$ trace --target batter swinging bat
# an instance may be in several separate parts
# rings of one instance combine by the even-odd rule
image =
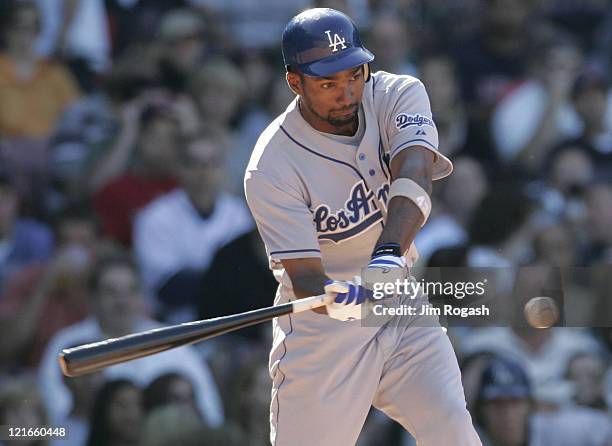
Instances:
[[[315,308],[325,305],[325,295],[318,295],[304,298],[276,306],[268,307],[238,314],[186,323],[154,329],[63,350],[58,357],[62,371],[67,376],[77,376],[96,371],[106,367],[194,343],[242,328],[270,320],[275,317],[296,313]]]

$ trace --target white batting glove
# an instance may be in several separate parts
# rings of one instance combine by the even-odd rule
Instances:
[[[330,280],[326,281],[324,288],[326,294],[329,296],[331,303],[326,305],[328,315],[332,318],[344,321],[350,321],[362,319],[362,305],[366,298],[366,290],[361,285],[361,280],[359,276],[355,276],[354,281],[340,281]]]
[[[368,264],[362,271],[362,276],[364,285],[367,290],[374,290],[376,284],[395,283],[399,280],[402,281],[408,277],[408,272],[406,260],[401,254],[400,245],[393,243],[385,243],[377,246],[372,254],[372,258]],[[395,294],[384,296],[387,297],[395,297]]]

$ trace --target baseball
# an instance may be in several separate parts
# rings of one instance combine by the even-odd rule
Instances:
[[[536,328],[548,328],[555,324],[559,317],[559,309],[556,303],[552,298],[539,296],[541,297],[535,297],[531,299],[525,304],[524,311],[525,316],[530,325]]]

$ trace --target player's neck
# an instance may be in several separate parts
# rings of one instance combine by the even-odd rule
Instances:
[[[302,101],[298,99],[298,106],[300,113],[306,122],[312,126],[317,131],[336,135],[349,136],[353,136],[357,133],[359,122],[358,118],[350,122],[343,126],[335,126],[319,116],[311,110],[308,106],[304,105]]]

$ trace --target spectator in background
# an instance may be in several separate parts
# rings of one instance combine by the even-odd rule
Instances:
[[[62,375],[57,359],[57,354],[66,346],[85,343],[89,341],[118,337],[135,332],[161,327],[158,323],[145,316],[144,301],[141,296],[139,278],[135,266],[130,259],[123,256],[112,256],[101,259],[94,269],[91,280],[91,303],[93,315],[81,322],[68,327],[57,333],[49,342],[39,369],[39,382],[51,417],[54,423],[65,418],[70,410],[71,396],[63,382]],[[193,382],[198,406],[208,425],[217,426],[223,422],[223,411],[219,398],[217,389],[207,366],[192,347],[183,347],[114,366],[103,370],[106,378],[127,378],[141,386],[145,386],[162,374],[173,372],[181,373]]]
[[[272,108],[274,83],[282,81],[286,86],[285,78],[282,74],[279,56],[276,51],[243,49],[235,54],[233,58],[236,62],[238,68],[242,74],[244,82],[243,104],[240,108],[240,112],[236,117],[236,129],[235,142],[232,148],[234,152],[228,159],[228,177],[242,176],[252,150],[260,134],[276,116],[269,110]],[[240,159],[234,163],[231,163],[236,155]],[[292,100],[288,99],[281,110]]]
[[[531,242],[534,223],[531,217],[530,203],[524,194],[518,189],[496,186],[487,190],[483,197],[472,210],[467,229],[467,241],[462,245],[442,247],[432,253],[426,265],[434,267],[451,267],[446,269],[435,268],[427,270],[428,280],[456,282],[482,281],[486,276],[486,296],[497,321],[503,322],[503,315],[510,310],[508,303],[516,278],[516,267],[528,260],[531,253]],[[447,242],[452,240],[456,243],[463,234],[457,229],[463,229],[456,224],[446,225],[449,235],[453,235],[450,229],[454,229],[454,239],[448,238]],[[463,185],[447,189],[453,198],[455,193],[461,195]],[[445,302],[446,296],[431,293],[430,300]],[[465,203],[475,205],[468,192]],[[431,233],[430,244],[436,244],[435,234]],[[467,269],[453,269],[452,267],[467,267]],[[477,191],[476,187],[471,192]]]
[[[249,438],[249,445],[256,446],[264,446],[270,444],[269,419],[269,413],[271,386],[269,373],[266,362],[258,357],[251,362],[243,365],[233,388],[230,404],[232,411],[232,418],[237,421]]]
[[[264,245],[257,230],[255,228],[233,240],[217,252],[203,278],[201,297],[214,292],[215,299],[202,298],[198,300],[198,316],[203,319],[228,315],[270,306],[278,285],[273,275],[269,274],[268,259]],[[262,326],[256,326],[240,331],[235,335],[253,340],[262,339]],[[242,277],[239,282],[233,280],[237,277]],[[264,326],[267,330],[271,327]],[[232,286],[226,285],[232,282]]]
[[[552,151],[553,156],[560,151],[570,147],[576,147],[583,151],[591,160],[595,168],[595,176],[601,180],[608,180],[612,175],[612,92],[609,88],[609,84],[603,73],[594,68],[590,69],[586,68],[578,77],[574,83],[571,97],[573,106],[583,125],[581,133],[576,137],[563,140]]]
[[[579,353],[570,359],[567,370],[567,379],[574,384],[574,394],[573,399],[575,404],[606,412],[607,408],[604,389],[604,380],[606,369],[606,360],[599,355],[586,353]]]
[[[475,419],[480,429],[479,433],[485,446],[547,446],[551,445],[560,446],[608,446],[612,437],[612,424],[606,416],[596,411],[577,408],[564,408],[545,413],[537,413],[533,400],[533,386],[520,363],[501,357],[495,357],[482,372],[480,391],[475,410]]]
[[[508,186],[503,187],[499,186],[490,189],[473,212],[468,229],[470,245],[467,261],[470,267],[494,267],[505,268],[506,274],[509,268],[523,262],[529,255],[531,238],[532,234],[530,217],[531,213],[531,204],[523,192]]]
[[[277,0],[190,0],[190,3],[204,10],[210,11],[217,21],[221,22],[226,32],[226,37],[231,40],[229,47],[252,48],[278,48],[278,39],[282,34],[287,18],[293,16],[296,12],[307,8],[311,2],[310,0],[288,0],[281,2]]]
[[[93,197],[93,203],[101,219],[103,231],[108,236],[127,246],[131,246],[132,228],[132,220],[138,211],[156,198],[174,189],[178,184],[176,177],[178,144],[180,140],[180,128],[178,119],[170,106],[166,106],[141,98],[126,104],[122,109],[123,126],[116,142],[103,159],[98,163],[90,182],[92,188],[96,191]]]
[[[143,391],[143,401],[145,413],[148,414],[157,409],[168,405],[179,406],[196,415],[198,420],[202,418],[197,406],[193,384],[184,376],[178,373],[167,373],[158,377],[149,384]]]
[[[571,90],[582,62],[582,54],[574,40],[556,30],[541,26],[534,35],[534,42],[529,53],[529,72],[525,81],[502,99],[496,107],[491,122],[491,132],[500,159],[506,164],[514,165],[521,171],[533,176],[539,172],[549,152],[555,144],[565,138],[578,136],[582,125],[571,105]]]
[[[335,9],[344,13],[350,17],[354,18],[353,20],[360,25],[365,26],[367,24],[369,29],[371,2],[368,0],[312,0],[308,7],[313,8],[328,8]]]
[[[503,95],[508,92],[525,72],[525,54],[528,47],[528,24],[532,13],[530,1],[525,0],[487,0],[485,3],[480,32],[467,42],[460,42],[461,46],[455,50],[455,59],[457,64],[463,97],[468,107],[480,116],[485,118],[492,108]]]
[[[595,59],[602,65],[604,72],[608,73],[612,73],[612,8],[608,8],[607,12],[599,17],[602,19],[599,29],[595,30],[597,38],[594,44],[593,54]]]
[[[587,209],[587,217],[586,226],[589,239],[587,249],[585,253],[584,264],[588,266],[598,263],[608,265],[612,264],[612,185],[605,183],[597,183],[590,186],[585,193]]]
[[[3,136],[11,138],[27,137],[32,138],[46,138],[50,136],[59,118],[68,105],[74,102],[80,93],[69,72],[60,64],[54,61],[39,58],[34,51],[34,44],[40,29],[40,17],[36,4],[32,1],[9,0],[2,6],[1,23],[2,50],[0,57],[0,131]]]
[[[287,86],[286,77],[279,72],[267,84],[259,104],[253,105],[241,119],[227,157],[228,189],[237,195],[244,196],[243,176],[254,146],[261,133],[275,117],[282,113],[295,96]],[[247,79],[247,86],[250,84]]]
[[[161,42],[160,79],[163,86],[176,93],[181,93],[185,91],[190,74],[202,64],[208,46],[205,33],[206,27],[202,16],[196,9],[182,8],[169,11],[163,16],[159,25],[159,38]],[[206,66],[212,62],[206,61]]]
[[[105,186],[111,181],[124,174],[134,165],[141,161],[140,157],[144,157],[144,164],[154,164],[146,168],[160,170],[163,163],[169,164],[166,170],[173,167],[173,154],[181,129],[178,114],[173,109],[170,101],[164,91],[147,90],[134,99],[125,102],[121,105],[118,113],[121,119],[120,130],[114,143],[92,167],[91,177],[88,182],[88,189],[94,192]]]
[[[145,421],[142,441],[142,445],[151,446],[235,446],[254,445],[249,437],[244,434],[234,423],[228,423],[214,429],[204,426],[193,413],[181,406],[170,405],[158,408],[148,415]]]
[[[103,72],[110,67],[110,55],[111,45],[107,22],[105,0],[36,0],[41,12],[42,23],[40,35],[36,43],[37,53],[49,58],[58,54],[72,63],[75,69],[81,60],[84,64],[82,72],[77,72],[77,77],[83,81],[82,86],[90,86],[92,81],[90,77],[94,72]]]
[[[26,378],[15,378],[5,379],[0,382],[0,425],[4,426],[23,427],[29,427],[44,426],[49,425],[40,394],[34,383]],[[38,439],[24,437],[17,443],[22,446],[46,446],[48,443],[46,439]]]
[[[165,13],[171,10],[186,6],[186,0],[167,0],[157,1],[135,0],[105,0],[109,33],[111,38],[112,54],[114,61],[124,56],[126,49],[138,42],[156,40],[160,22]]]
[[[126,379],[117,379],[105,383],[95,396],[90,421],[91,428],[86,446],[138,446],[141,436],[143,419],[142,398],[142,391],[135,383]]]
[[[429,258],[436,250],[453,246],[468,244],[468,227],[474,212],[487,192],[488,186],[484,172],[479,162],[467,156],[461,156],[453,160],[454,168],[453,174],[436,185],[438,191],[437,209],[425,225],[417,235],[415,241],[421,262],[426,263]]]
[[[18,212],[19,201],[16,190],[7,177],[0,172],[0,301],[2,301],[4,282],[14,273],[21,269],[36,263],[45,261],[50,258],[53,248],[53,235],[48,227],[32,219],[19,217]]]
[[[94,372],[75,377],[63,377],[64,383],[69,390],[72,398],[72,404],[69,412],[65,419],[60,420],[59,424],[66,427],[69,433],[68,439],[64,438],[51,441],[49,446],[81,446],[85,445],[89,436],[91,419],[95,397],[104,383],[104,378],[101,372]],[[67,348],[75,347],[78,345],[72,345]]]
[[[163,316],[185,321],[194,319],[197,306],[204,297],[202,286],[204,274],[208,269],[216,252],[221,248],[253,228],[253,223],[247,208],[242,200],[219,189],[224,175],[224,162],[225,156],[223,144],[213,132],[189,137],[179,146],[180,161],[179,173],[181,188],[160,197],[153,201],[137,215],[134,227],[134,247],[147,289],[155,299],[157,307],[164,306]]]
[[[106,86],[84,96],[66,110],[58,124],[50,146],[48,156],[46,160],[50,178],[50,187],[45,192],[45,211],[52,214],[56,213],[71,203],[90,200],[91,190],[85,186],[89,183],[92,172],[91,163],[110,147],[117,134],[118,125],[112,89],[110,81]]]
[[[467,356],[462,359],[460,364],[461,372],[461,377],[466,399],[466,405],[472,416],[474,420],[476,412],[475,407],[477,401],[480,394],[481,380],[483,371],[487,368],[491,361],[495,356],[494,352],[482,351]],[[449,327],[448,332],[450,336],[454,335],[455,328]]]
[[[471,116],[461,98],[459,82],[457,77],[455,64],[450,57],[443,54],[432,54],[424,57],[419,64],[420,78],[427,89],[431,104],[433,118],[438,129],[440,150],[447,156],[455,158],[464,155],[472,156],[481,164],[489,177],[500,177],[500,164],[490,136],[488,126]]]
[[[208,126],[219,129],[228,129],[232,127],[241,102],[245,95],[245,80],[239,69],[227,59],[221,58],[215,58],[209,60],[195,71],[188,79],[188,91],[199,111],[201,120]]]
[[[49,151],[48,143],[57,122],[64,110],[79,97],[78,89],[70,74],[63,65],[53,60],[42,59],[34,52],[34,44],[40,28],[40,16],[35,3],[31,1],[6,0],[0,3],[0,116],[0,163],[10,174],[21,196],[23,209],[31,214],[40,215],[43,207],[44,190],[48,185],[49,168],[47,158]]]
[[[443,49],[447,50],[459,47],[467,41],[473,39],[481,26],[483,10],[487,6],[485,2],[478,0],[432,0],[420,3],[418,9],[412,7],[412,0],[375,0],[384,7],[389,8],[389,4],[398,10],[397,12],[403,15],[410,15],[413,19],[410,27],[421,25],[418,30],[421,47],[420,52],[425,55]]]
[[[87,290],[87,283],[97,251],[101,248],[96,221],[88,210],[76,205],[59,215],[54,226],[57,243],[57,247],[52,258],[43,263],[24,268],[12,276],[6,285],[5,297],[0,303],[0,363],[13,365],[19,368],[32,368],[37,367],[47,343],[56,332],[85,318],[89,313]]]
[[[372,64],[372,70],[377,71],[381,70],[392,73],[411,75],[415,76],[418,70],[414,62],[414,46],[416,46],[414,40],[409,37],[410,32],[408,28],[408,23],[395,13],[382,11],[373,16],[370,26],[370,30],[364,43],[376,56]]]
[[[461,346],[467,355],[479,352],[493,352],[514,360],[523,364],[535,389],[534,397],[542,406],[555,409],[571,402],[571,389],[564,378],[570,359],[579,353],[601,354],[600,346],[590,334],[583,330],[560,327],[537,329],[527,325],[523,315],[524,305],[529,298],[536,296],[549,296],[556,300],[555,293],[545,284],[533,283],[547,279],[536,274],[547,270],[531,268],[521,270],[516,291],[513,295],[507,296],[513,303],[510,327],[492,327],[475,330],[462,339]]]
[[[574,235],[567,226],[561,223],[544,227],[534,234],[533,244],[534,258],[532,264],[539,265],[552,265],[563,268],[567,268],[577,266],[577,249],[576,240]]]
[[[575,2],[559,2],[552,0],[540,0],[535,3],[537,10],[537,15],[542,19],[552,23],[570,33],[575,37],[580,39],[579,44],[589,52],[593,49],[598,33],[599,27],[605,25],[606,13],[610,11],[609,2],[598,0],[586,0]]]
[[[190,445],[193,438],[198,437],[198,445],[208,444],[209,437],[206,434],[206,429],[201,420],[194,411],[179,404],[165,404],[154,408],[146,412],[146,417],[144,421],[141,444],[148,446],[174,446],[178,445],[185,446]]]
[[[498,446],[515,446],[532,445],[532,435],[529,418],[532,411],[531,392],[531,387],[528,377],[519,364],[504,359],[500,357],[492,357],[481,373],[479,391],[474,409],[475,421],[480,429],[479,433],[484,445]]]
[[[209,128],[221,137],[226,138],[225,159],[230,160],[232,169],[224,179],[224,187],[231,192],[244,197],[242,177],[254,145],[252,140],[244,140],[241,136],[239,126],[241,120],[248,117],[249,111],[240,109],[241,101],[246,98],[246,81],[239,68],[227,59],[218,57],[210,60],[192,73],[188,81],[188,92],[199,113],[202,124],[199,132],[206,132]],[[267,119],[264,126],[268,125]]]
[[[596,271],[585,268],[580,268],[578,247],[579,235],[574,227],[566,223],[561,222],[543,226],[540,230],[534,234],[533,245],[534,257],[528,268],[554,268],[560,275],[561,282],[559,286],[563,294],[563,310],[566,326],[581,327],[596,326],[598,318],[605,314],[600,307],[601,302],[597,293],[597,283],[593,281]]]
[[[276,75],[282,72],[278,52],[267,49],[243,49],[235,54],[233,58],[244,79],[244,90],[243,101],[248,108],[253,107],[258,108],[267,106],[266,102],[270,99],[269,92],[269,85],[276,77]],[[244,105],[241,110],[245,109]]]
[[[569,144],[554,151],[549,162],[550,166],[546,174],[546,183],[538,187],[532,187],[532,194],[540,203],[539,213],[544,221],[557,222],[565,222],[571,225],[574,230],[579,230],[583,227],[586,215],[586,209],[583,195],[585,190],[595,179],[595,166],[593,161],[585,150],[579,145]]]
[[[561,328],[535,329],[527,325],[523,313],[525,301],[536,296],[548,296],[556,299],[563,311],[563,289],[559,281],[558,272],[545,262],[526,268],[514,268],[530,260],[525,250],[530,247],[536,227],[530,222],[526,224],[527,212],[525,198],[515,194],[507,195],[498,191],[483,202],[482,207],[477,211],[470,230],[472,242],[482,246],[472,247],[468,254],[468,265],[475,267],[496,266],[497,290],[490,282],[487,289],[497,291],[497,295],[492,294],[496,301],[508,303],[508,326],[485,328],[474,331],[461,340],[461,348],[468,354],[482,351],[499,352],[519,360],[526,365],[530,376],[538,387],[543,383],[549,383],[549,387],[543,390],[543,398],[566,401],[569,396],[561,380],[565,372],[569,358],[579,351],[599,352],[599,345],[587,332]]]

